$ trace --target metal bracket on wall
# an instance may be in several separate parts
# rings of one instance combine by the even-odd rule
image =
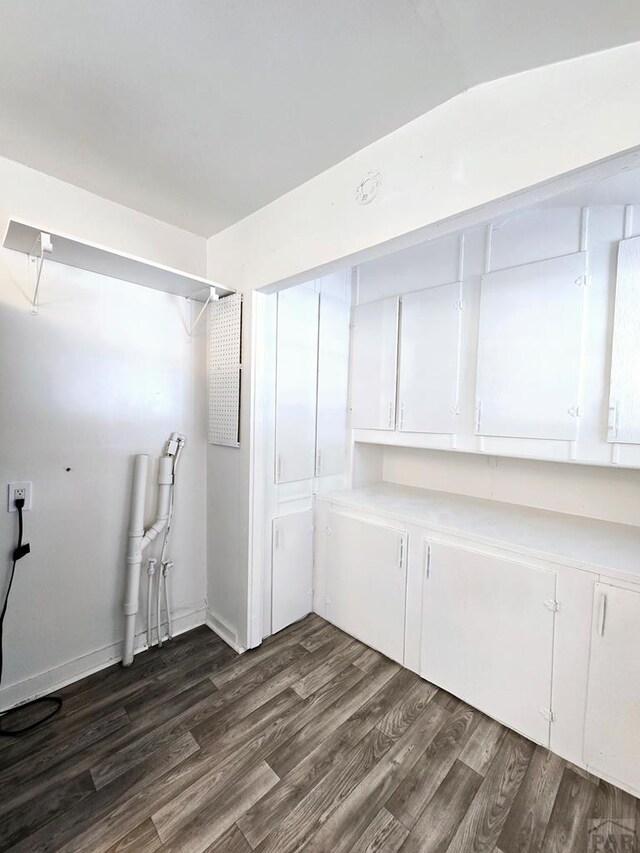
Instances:
[[[45,232],[40,232],[36,238],[28,254],[28,258],[30,277],[35,278],[31,308],[30,310],[32,314],[38,314],[38,296],[40,283],[45,257],[45,253],[51,253],[53,248],[50,234]]]
[[[213,287],[205,287],[194,292],[191,296],[187,297],[187,306],[188,316],[190,317],[192,313],[192,303],[194,298],[207,290],[209,291],[208,297],[202,306],[195,319],[191,324],[187,326],[187,331],[189,338],[191,338],[200,320],[203,316],[210,302],[219,300],[219,297]]]

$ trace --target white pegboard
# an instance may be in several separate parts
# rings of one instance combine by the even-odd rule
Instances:
[[[239,443],[241,355],[242,298],[241,294],[235,294],[211,303],[208,316],[208,441],[212,444],[238,447]]]

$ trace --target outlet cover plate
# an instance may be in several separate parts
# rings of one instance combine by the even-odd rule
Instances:
[[[16,512],[15,499],[22,496],[25,500],[23,511],[31,510],[32,506],[32,482],[17,482],[9,483],[8,490],[8,504],[7,508],[9,512]]]

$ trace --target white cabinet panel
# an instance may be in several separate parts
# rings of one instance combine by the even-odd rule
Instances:
[[[272,631],[275,633],[310,613],[312,608],[313,540],[313,510],[306,510],[277,518],[273,520],[272,561],[273,570],[272,591]]]
[[[596,582],[595,593],[585,737],[584,757],[590,769],[619,781],[636,790],[640,790],[640,592]]]
[[[351,267],[348,267],[326,275],[316,281],[316,289],[324,296],[328,296],[350,304],[351,300],[351,281],[352,271]]]
[[[344,471],[346,460],[348,390],[349,332],[350,305],[343,301],[335,299],[323,293],[320,298],[319,340],[318,348],[317,435],[316,476],[339,474]]]
[[[550,708],[551,694],[554,614],[544,603],[555,599],[555,574],[520,563],[462,548],[431,542],[426,549],[421,665],[421,675],[493,717],[544,745],[549,744],[549,722],[542,714]]]
[[[278,295],[276,386],[276,482],[287,482],[313,478],[315,471],[316,405],[318,328],[318,293],[306,287],[297,287],[282,291]]]
[[[403,431],[437,433],[452,433],[456,432],[460,335],[460,284],[456,283],[429,289],[402,297],[399,394],[399,428]]]
[[[476,394],[476,433],[480,435],[567,440],[575,439],[577,431],[576,410],[579,404],[579,383],[586,252],[575,254],[490,273],[482,277]]]
[[[398,662],[403,662],[404,642],[407,535],[384,525],[360,520],[331,510],[325,536],[327,619],[351,635]]]
[[[619,443],[640,443],[640,236],[619,242],[612,353],[610,391],[610,412],[608,440]]]
[[[399,298],[393,297],[379,301],[357,306],[353,314],[352,374],[352,427],[365,428],[386,430],[395,429],[395,415],[398,318]]]

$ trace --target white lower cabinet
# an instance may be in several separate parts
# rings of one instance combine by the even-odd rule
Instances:
[[[627,589],[607,583],[595,583],[585,736],[584,758],[590,770],[608,777],[640,792],[640,590]]]
[[[325,531],[326,545],[324,549],[326,594],[326,613],[328,620],[359,640],[398,662],[403,663],[405,612],[407,535],[401,531],[380,523],[365,521],[331,510]]]
[[[272,559],[272,631],[276,633],[311,612],[312,608],[313,560],[313,510],[305,510],[273,519]]]
[[[538,557],[518,550],[508,539],[500,546],[438,530],[414,523],[415,515],[384,514],[319,499],[315,573],[318,592],[316,610],[341,629],[514,730],[638,796],[640,786],[640,585],[593,573],[577,560],[565,562],[542,540]],[[404,497],[410,510],[416,499],[415,489]],[[621,533],[612,531],[612,555]],[[376,500],[374,486],[368,499]],[[538,515],[530,523],[541,524]]]
[[[420,675],[544,746],[549,744],[553,648],[554,610],[556,574],[524,563],[465,548],[425,541],[425,574]]]

